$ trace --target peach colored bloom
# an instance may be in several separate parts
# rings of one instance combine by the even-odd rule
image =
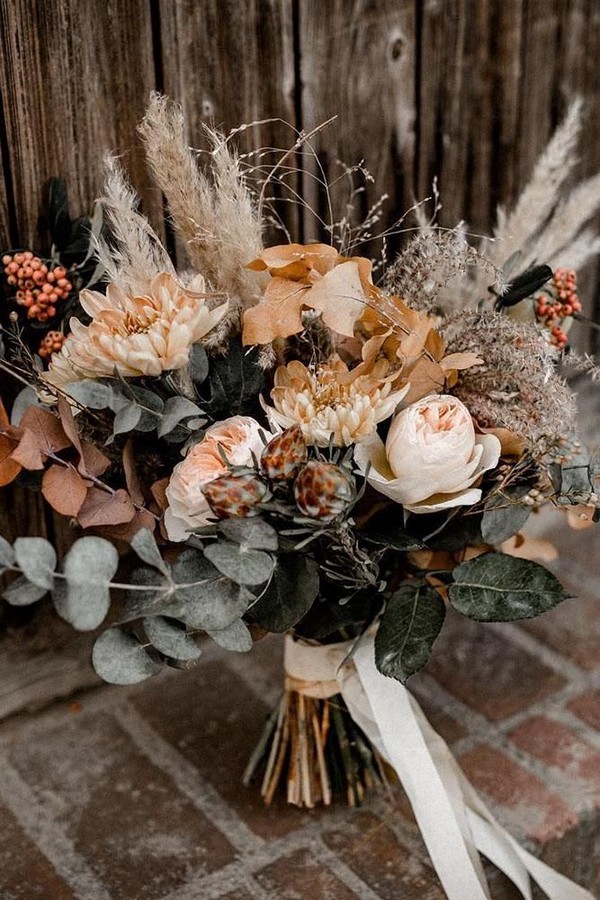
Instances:
[[[482,491],[474,486],[483,473],[497,465],[501,450],[500,440],[493,434],[476,434],[470,413],[461,401],[451,395],[430,395],[400,412],[392,422],[385,446],[376,434],[355,449],[355,460],[361,471],[365,472],[369,462],[371,466],[368,478],[373,487],[414,513],[428,513],[463,505],[473,505],[481,499]]]
[[[122,377],[157,376],[163,372],[184,367],[187,363],[191,346],[211,331],[226,312],[226,303],[211,310],[207,304],[204,279],[199,275],[184,289],[171,274],[161,273],[149,281],[146,293],[135,296],[128,295],[115,284],[109,284],[106,296],[94,291],[81,291],[80,303],[93,320],[87,327],[74,317],[70,322],[71,334],[60,352],[53,355],[46,378],[50,384],[62,384],[85,378],[113,377],[116,369]]]
[[[300,425],[306,443],[326,447],[332,438],[336,445],[348,445],[364,439],[375,431],[377,424],[390,416],[408,389],[407,387],[395,392],[384,376],[389,367],[384,360],[372,367],[370,372],[355,376],[338,356],[334,356],[317,369],[309,368],[297,360],[278,368],[275,374],[275,385],[271,392],[273,407],[264,406],[272,426],[285,429],[295,424]]]
[[[264,447],[259,424],[251,417],[235,416],[221,422],[217,422],[206,431],[204,438],[190,449],[185,459],[174,468],[166,492],[169,506],[165,512],[164,522],[168,537],[173,541],[184,541],[194,529],[206,524],[213,515],[203,493],[203,488],[211,481],[223,475],[229,471],[219,451],[219,446],[231,464],[235,466],[253,465],[253,453],[258,459]]]

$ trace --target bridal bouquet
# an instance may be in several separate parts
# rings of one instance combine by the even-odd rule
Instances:
[[[449,898],[489,897],[477,849],[503,869],[526,897],[531,897],[530,876],[555,900],[590,896],[519,847],[480,801],[404,685],[427,661],[449,606],[480,622],[522,620],[550,610],[569,594],[539,561],[548,548],[524,535],[525,521],[545,504],[559,506],[579,526],[597,519],[596,466],[576,438],[574,397],[559,373],[571,322],[581,316],[575,271],[599,246],[587,224],[599,202],[598,178],[565,195],[580,110],[576,103],[555,135],[514,211],[500,215],[494,239],[471,246],[460,228],[443,230],[416,205],[417,229],[378,280],[372,260],[356,252],[362,237],[373,238],[376,208],[360,229],[347,220],[327,226],[328,242],[264,244],[273,217],[266,185],[285,186],[288,168],[277,162],[262,183],[231,148],[231,140],[211,131],[207,165],[187,146],[180,110],[156,95],[140,128],[149,162],[188,260],[179,270],[142,214],[116,160],[108,160],[102,228],[89,224],[104,283],[95,290],[83,287],[81,260],[66,267],[56,253],[47,261],[29,251],[6,251],[3,373],[26,385],[0,420],[0,485],[22,477],[38,486],[51,509],[71,519],[76,539],[62,560],[44,537],[0,538],[0,566],[12,577],[3,597],[12,605],[27,605],[50,593],[57,613],[79,630],[95,630],[111,615],[93,648],[93,665],[104,680],[132,684],[171,666],[186,669],[200,654],[205,634],[227,650],[245,652],[268,632],[285,634],[285,690],[248,765],[247,780],[259,773],[267,803],[282,784],[291,803],[310,806],[341,793],[357,804],[369,787],[396,774],[410,798],[428,848]],[[594,361],[571,354],[571,361],[595,374]]]

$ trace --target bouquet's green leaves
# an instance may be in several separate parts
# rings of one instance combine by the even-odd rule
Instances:
[[[97,674],[107,682],[120,685],[137,683],[156,674],[161,670],[161,666],[154,661],[134,636],[126,633],[117,628],[110,628],[99,636],[94,645],[92,655],[92,663]]]
[[[278,547],[278,536],[276,530],[262,518],[254,516],[246,518],[242,517],[233,517],[219,522],[218,529],[227,539],[239,545],[244,549],[253,549],[269,551],[276,551]]]
[[[46,591],[52,589],[54,581],[54,573],[57,562],[57,556],[53,546],[45,539],[41,537],[21,537],[14,542],[14,551],[17,563],[28,580]]]
[[[143,619],[144,629],[150,641],[158,651],[166,656],[181,660],[191,660],[196,659],[201,655],[201,651],[195,642],[192,636],[187,633],[186,629],[177,622],[161,616],[156,616]]]
[[[18,394],[13,403],[10,420],[13,426],[18,426],[26,410],[31,406],[44,407],[45,405],[40,399],[36,391],[31,387],[26,387]]]
[[[443,600],[433,588],[418,582],[405,582],[392,596],[388,601],[375,638],[375,658],[378,669],[385,675],[403,683],[427,662],[434,642],[441,630],[445,616],[445,606]]]
[[[138,530],[131,541],[131,546],[141,560],[157,569],[165,576],[169,577],[170,571],[168,566],[163,559],[153,534],[149,529],[143,528]]]
[[[351,625],[362,625],[373,621],[379,612],[383,602],[383,597],[381,593],[369,589],[358,593],[345,603],[336,602],[330,598],[317,597],[309,611],[295,627],[295,631],[300,635],[307,638],[322,639],[335,634],[342,628]],[[254,612],[252,607],[249,613]]]
[[[242,585],[258,585],[268,581],[272,574],[274,566],[273,558],[269,554],[259,550],[247,549],[227,541],[219,541],[205,548],[204,554],[223,575]]]
[[[239,618],[227,628],[221,630],[208,632],[209,636],[220,646],[230,651],[239,652],[248,652],[252,647],[253,643],[251,635],[245,623]]]
[[[209,373],[209,359],[205,349],[199,344],[194,344],[191,349],[189,364],[189,373],[191,378],[195,385],[200,385],[205,381]]]
[[[308,612],[317,596],[320,584],[317,564],[310,558],[300,554],[289,553],[279,555],[271,581],[266,590],[250,608],[250,614],[257,623],[272,632],[281,633],[287,632]]]
[[[237,342],[232,342],[225,356],[213,358],[210,364],[210,371],[201,392],[203,400],[202,407],[214,420],[231,416],[251,414],[256,409],[257,399],[263,391],[265,378],[264,373],[257,361],[259,351],[255,348],[248,351]]]
[[[425,545],[420,539],[410,534],[398,525],[388,531],[363,532],[364,539],[376,545],[403,552],[413,551],[425,548]]]
[[[53,592],[53,600],[58,613],[76,629],[82,631],[92,630],[100,625],[106,616],[110,606],[110,592],[109,585],[118,568],[119,558],[116,548],[107,540],[94,536],[85,536],[74,543],[63,562],[63,572],[67,582]]]
[[[468,617],[482,622],[509,621],[534,617],[552,608],[569,596],[558,580],[546,569],[539,564],[500,553],[488,553],[463,563],[456,567],[453,572],[454,583],[449,586],[449,598],[454,607]]]
[[[24,606],[29,605],[41,599],[47,593],[47,589],[36,585],[28,581],[25,576],[18,576],[2,594],[9,604],[16,606]]]
[[[519,498],[524,496],[529,491],[526,486],[507,487],[502,493],[495,494],[486,502],[481,523],[481,533],[485,542],[489,544],[499,544],[516,534],[526,522],[531,512],[531,508],[518,502]]]
[[[452,515],[445,527],[431,538],[424,538],[426,544],[430,549],[452,552],[458,552],[470,546],[478,546],[485,543],[481,530],[483,514]]]
[[[0,536],[0,567],[12,567],[15,561],[15,553],[11,544],[4,537]]]
[[[130,432],[138,427],[142,416],[142,409],[132,402],[122,407],[116,412],[113,423],[113,434],[116,435]]]
[[[171,588],[170,582],[154,569],[138,568],[131,573],[129,581],[133,588],[125,592],[125,604],[118,624],[122,624],[147,615],[158,615],[162,613],[164,606],[168,599]],[[143,591],[137,590],[136,587],[143,587],[148,589]]]
[[[498,297],[497,303],[498,307],[510,307],[515,305],[524,299],[531,296],[543,286],[548,281],[552,278],[553,272],[549,265],[539,265],[531,268],[514,278],[510,284],[508,290],[503,294]]]
[[[87,380],[71,383],[66,386],[66,390],[69,395],[87,407],[93,409],[104,409],[111,408],[113,401],[113,392],[111,387],[107,384],[99,381]]]
[[[201,414],[202,411],[196,404],[184,397],[179,396],[170,398],[166,401],[158,429],[158,436],[161,437],[171,433],[181,421],[187,418]]]

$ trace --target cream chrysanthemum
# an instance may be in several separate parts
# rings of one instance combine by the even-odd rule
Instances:
[[[86,378],[113,377],[117,371],[122,377],[157,376],[166,371],[182,368],[187,364],[191,347],[215,327],[226,311],[226,302],[211,310],[208,304],[204,279],[199,275],[184,289],[170,273],[161,273],[150,279],[146,293],[135,296],[129,295],[114,283],[109,285],[105,296],[97,292],[86,290],[80,294],[80,303],[93,321],[85,327],[76,317],[70,320],[71,333],[60,352],[54,355],[46,377],[49,383],[58,385]]]
[[[317,369],[309,368],[297,360],[278,368],[275,374],[275,384],[271,392],[273,407],[265,405],[266,412],[273,427],[286,428],[296,424],[300,425],[305,441],[309,444],[322,447],[327,446],[332,439],[335,445],[350,445],[361,441],[373,433],[378,423],[389,417],[408,390],[407,386],[395,392],[386,378],[388,366],[384,359],[375,364],[370,373],[353,376],[346,364],[335,355]]]

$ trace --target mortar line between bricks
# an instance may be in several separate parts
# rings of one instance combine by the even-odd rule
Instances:
[[[125,702],[113,710],[113,715],[141,753],[171,778],[176,785],[227,839],[241,853],[254,852],[264,844],[264,840],[252,832],[194,766],[180,754],[178,750],[161,737],[130,703]]]
[[[79,900],[114,900],[111,894],[80,854],[76,851],[72,842],[57,823],[48,808],[38,802],[34,793],[5,756],[0,764],[0,798],[15,816],[21,827],[62,879],[72,888]]]
[[[366,884],[348,865],[338,858],[334,852],[320,838],[316,844],[315,849],[315,857],[329,869],[337,878],[354,892],[362,900],[381,900],[377,893]]]
[[[586,675],[593,676],[593,672],[587,672],[575,663],[568,659],[516,624],[502,623],[486,623],[486,627],[543,662],[549,668],[571,681],[576,682],[581,679],[585,679]]]

